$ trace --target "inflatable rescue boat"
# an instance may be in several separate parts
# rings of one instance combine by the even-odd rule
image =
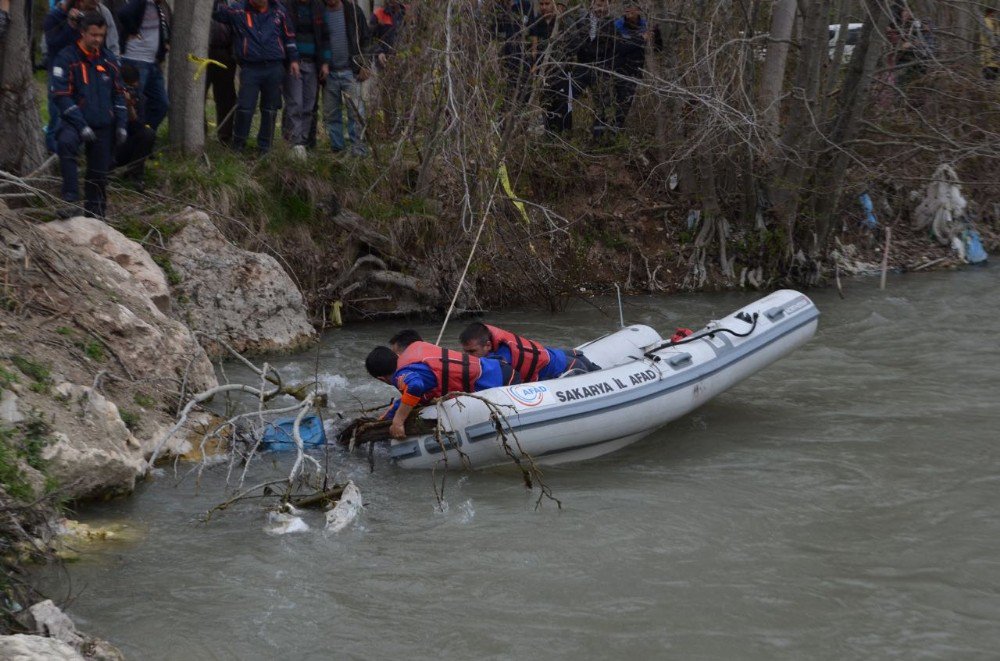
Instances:
[[[402,468],[441,469],[481,468],[511,462],[511,456],[530,455],[537,464],[548,465],[595,458],[634,443],[667,423],[683,416],[807,342],[817,330],[819,311],[808,297],[790,289],[773,293],[681,339],[664,340],[655,329],[644,325],[632,325],[577,347],[600,367],[599,371],[477,392],[474,396],[460,395],[421,410],[420,417],[437,421],[437,433],[393,441],[390,454]]]

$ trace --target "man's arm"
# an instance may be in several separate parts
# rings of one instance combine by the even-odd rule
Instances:
[[[75,73],[69,63],[67,58],[57,56],[54,62],[50,79],[50,96],[62,119],[80,132],[88,126],[80,108],[76,104],[74,98]]]
[[[239,7],[234,7],[230,6],[223,0],[218,0],[213,8],[212,19],[226,25],[230,25],[237,28],[240,24],[240,18],[243,13],[243,9]]]
[[[413,409],[413,406],[406,404],[401,401],[394,415],[390,428],[390,434],[393,438],[402,439],[406,437],[405,426],[405,421]]]

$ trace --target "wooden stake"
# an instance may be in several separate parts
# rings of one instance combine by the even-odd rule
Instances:
[[[841,281],[840,277],[839,264],[835,266],[835,282],[838,293],[840,298],[843,299],[845,298],[842,288]]]
[[[880,289],[883,290],[886,288],[886,281],[888,265],[888,260],[891,237],[891,228],[886,226],[886,238],[883,252],[883,256],[881,274]]]

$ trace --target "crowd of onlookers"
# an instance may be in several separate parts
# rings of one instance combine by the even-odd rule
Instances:
[[[213,0],[205,94],[212,93],[217,139],[234,150],[244,151],[259,109],[256,149],[265,154],[272,146],[281,109],[280,134],[298,157],[317,144],[317,132],[325,130],[331,150],[357,156],[366,156],[366,81],[381,74],[390,79],[401,36],[415,24],[418,14],[434,6],[415,0],[411,6],[399,0]],[[60,157],[66,201],[77,202],[77,156],[82,147],[87,153],[86,210],[96,215],[104,215],[104,189],[108,171],[117,165],[136,186],[142,185],[144,161],[153,152],[157,129],[168,115],[167,82],[163,67],[170,45],[173,22],[167,0],[60,0],[51,5],[43,26],[49,85],[47,144]],[[503,77],[503,115],[540,106],[546,129],[556,135],[572,128],[575,107],[586,98],[592,138],[601,142],[622,130],[644,73],[647,51],[662,47],[660,33],[643,15],[640,2],[597,0],[464,0],[463,11],[475,17],[475,26],[494,43],[486,53],[497,52]],[[922,73],[935,51],[934,32],[900,3],[887,36],[891,45],[885,87],[900,88]],[[981,44],[984,77],[995,78],[1000,70],[1000,26],[992,10],[985,12]],[[0,36],[9,26],[9,0],[0,0]]]
[[[304,157],[322,127],[334,152],[366,156],[366,95],[361,86],[376,74],[387,72],[402,33],[413,25],[421,4],[408,5],[398,0],[380,0],[370,13],[355,0],[214,0],[205,87],[214,100],[216,132],[219,141],[237,151],[244,151],[259,109],[256,149],[263,154],[271,149],[281,108],[280,133],[296,156]],[[167,118],[169,105],[163,65],[170,46],[173,20],[166,0],[60,0],[52,5],[43,25],[49,86],[47,145],[60,159],[65,201],[79,201],[77,156],[82,148],[86,152],[85,211],[103,217],[108,171],[120,166],[134,186],[142,186],[144,162],[153,151],[158,127]],[[620,131],[631,107],[649,43],[659,43],[659,36],[642,15],[638,2],[624,2],[615,14],[609,0],[582,0],[582,7],[548,0],[468,0],[477,25],[495,41],[504,75],[505,110],[521,107],[530,101],[543,108],[547,129],[559,133],[571,128],[575,102],[589,89],[595,139]]]

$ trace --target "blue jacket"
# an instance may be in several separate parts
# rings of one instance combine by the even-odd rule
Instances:
[[[391,419],[401,402],[413,406],[430,403],[423,397],[438,385],[437,378],[429,367],[420,363],[414,363],[396,371],[392,377],[392,381],[402,395],[401,399],[395,401],[381,419]],[[489,358],[480,358],[482,373],[480,377],[474,384],[475,392],[504,385],[503,378],[499,361]]]
[[[236,56],[240,64],[255,64],[272,62],[299,61],[293,24],[282,5],[274,0],[269,0],[266,10],[261,12],[255,9],[248,0],[241,0],[231,5],[217,4],[212,15],[213,19],[233,28]]]
[[[49,95],[59,114],[59,121],[67,122],[79,131],[88,126],[93,129],[110,127],[125,128],[127,121],[127,111],[117,57],[104,48],[92,54],[86,54],[77,42],[60,51],[54,58],[50,74]]]
[[[559,377],[567,370],[569,362],[566,352],[560,349],[549,347],[544,347],[549,357],[549,362],[538,374],[538,381],[542,381]],[[506,344],[502,344],[496,351],[489,354],[487,357],[508,363],[512,363],[512,355],[510,349]]]

